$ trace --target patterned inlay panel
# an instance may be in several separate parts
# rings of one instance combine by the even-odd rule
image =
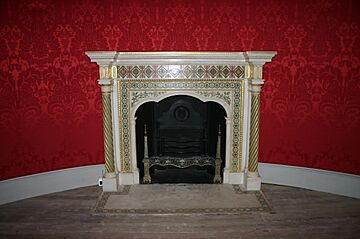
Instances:
[[[184,208],[172,209],[164,208],[160,209],[150,208],[143,209],[133,208],[122,208],[124,209],[117,208],[107,209],[106,205],[110,196],[115,195],[128,196],[131,186],[125,186],[121,191],[115,192],[103,192],[99,197],[94,209],[94,213],[126,214],[186,214],[226,214],[249,213],[262,212],[275,213],[273,209],[267,200],[264,194],[260,191],[250,191],[246,192],[241,190],[239,185],[233,185],[233,189],[235,194],[251,195],[255,195],[256,199],[254,200],[258,200],[259,206],[251,207],[236,207],[224,208],[226,207],[218,208]]]
[[[231,105],[231,92],[227,91],[217,91],[201,90],[197,90],[199,91],[194,91],[193,93],[208,99],[216,99],[220,100],[224,102],[229,106]],[[163,95],[170,94],[168,93],[172,91],[167,90],[169,91],[132,91],[131,94],[131,107],[133,107],[139,102],[142,100],[152,98],[156,98]]]
[[[232,115],[232,132],[233,136],[232,140],[233,146],[231,154],[232,158],[230,168],[232,172],[240,172],[240,164],[242,156],[242,142],[243,102],[243,81],[232,79],[233,80],[204,79],[192,81],[181,79],[175,81],[173,80],[161,80],[157,79],[147,80],[133,80],[119,80],[118,88],[119,104],[119,119],[120,123],[119,132],[120,136],[121,166],[121,172],[132,172],[131,157],[130,132],[130,118],[134,102],[155,96],[161,96],[169,92],[185,91],[204,96],[204,91],[215,92],[228,92],[219,94],[219,99],[223,97],[222,101],[226,104],[230,104]],[[208,96],[216,98],[217,93],[211,94]],[[203,93],[198,93],[200,91]]]
[[[245,74],[245,66],[223,65],[129,65],[131,66],[117,65],[117,77],[124,79],[205,79],[209,78],[212,79],[216,78],[221,79],[225,79],[244,78]]]

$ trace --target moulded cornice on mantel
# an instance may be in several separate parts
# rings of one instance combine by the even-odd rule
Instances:
[[[269,61],[278,53],[275,51],[256,51],[234,52],[190,52],[185,51],[151,52],[127,52],[105,51],[90,51],[85,53],[91,60],[91,62],[95,62],[100,65],[104,65],[113,64],[122,65],[161,64],[175,65],[178,64],[189,64],[234,65],[262,65]]]

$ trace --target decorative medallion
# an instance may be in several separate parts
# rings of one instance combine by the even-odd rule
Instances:
[[[178,106],[174,111],[174,117],[177,121],[181,122],[185,122],[190,116],[190,114],[189,109],[184,106]]]

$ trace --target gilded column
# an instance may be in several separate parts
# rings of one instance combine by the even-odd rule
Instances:
[[[104,139],[104,145],[105,167],[105,177],[108,178],[115,177],[115,166],[114,157],[113,140],[112,117],[112,107],[111,103],[112,91],[112,85],[110,84],[103,84],[105,85],[101,85],[102,96],[103,112],[103,117]]]
[[[259,131],[259,127],[260,105],[260,85],[251,85],[251,108],[250,129],[250,134],[249,155],[249,162],[248,166],[249,172],[258,172],[258,157]]]
[[[258,161],[259,139],[259,132],[260,110],[260,97],[261,87],[264,82],[261,78],[262,78],[262,66],[256,66],[250,65],[248,69],[249,85],[250,99],[251,103],[250,120],[250,133],[249,152],[249,156],[248,169],[250,176],[258,176]]]

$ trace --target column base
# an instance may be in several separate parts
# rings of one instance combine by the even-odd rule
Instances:
[[[103,177],[104,175],[104,178],[115,178],[116,177],[116,173],[114,172],[110,172],[112,173],[104,173]]]
[[[102,179],[102,187],[104,192],[116,192],[118,187],[118,182],[117,177],[109,177],[109,175],[104,175],[104,177]]]
[[[130,185],[139,184],[139,173],[138,169],[137,169],[130,173],[118,173],[119,186],[120,185]]]
[[[241,185],[244,184],[244,173],[240,172],[241,173],[234,173],[229,171],[231,170],[227,169],[224,169],[223,178],[223,183],[226,184],[237,184]]]
[[[247,176],[246,191],[259,191],[261,188],[261,178],[258,172],[248,172]]]

